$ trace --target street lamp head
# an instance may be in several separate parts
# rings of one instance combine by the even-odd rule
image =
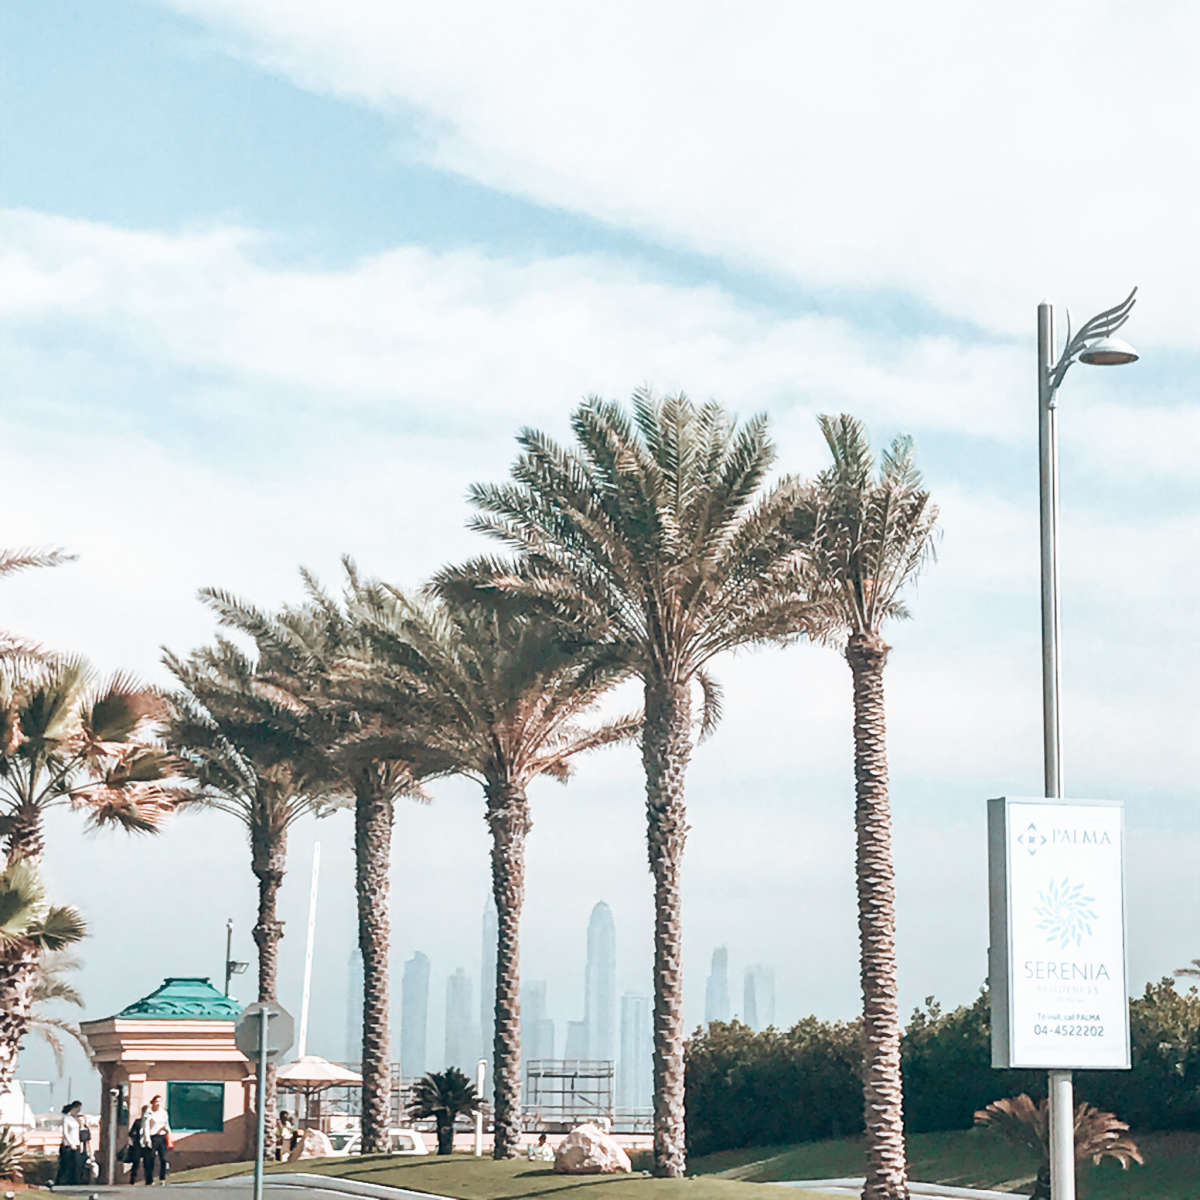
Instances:
[[[1087,343],[1079,355],[1079,361],[1092,365],[1122,365],[1137,361],[1140,355],[1129,343],[1119,337],[1107,336]]]

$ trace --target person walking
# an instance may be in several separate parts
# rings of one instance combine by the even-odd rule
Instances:
[[[143,1105],[138,1116],[130,1126],[128,1134],[129,1142],[125,1152],[126,1161],[130,1164],[129,1184],[136,1184],[139,1166],[143,1168],[143,1173],[148,1179],[152,1168],[152,1156],[148,1146],[143,1144],[142,1135],[146,1116],[149,1111],[149,1105]]]
[[[82,1158],[80,1135],[82,1103],[75,1100],[62,1107],[63,1121],[56,1181],[56,1185],[74,1185],[82,1182],[80,1169]]]
[[[167,1154],[171,1147],[171,1133],[168,1114],[162,1103],[162,1095],[156,1095],[152,1099],[148,1110],[142,1120],[141,1140],[148,1151],[145,1160],[146,1185],[152,1185],[155,1161],[158,1163],[158,1183],[164,1184],[168,1167]]]

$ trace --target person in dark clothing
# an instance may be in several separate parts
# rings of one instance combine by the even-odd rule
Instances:
[[[152,1155],[149,1147],[143,1145],[142,1136],[145,1118],[149,1110],[149,1105],[143,1105],[139,1117],[134,1120],[129,1129],[129,1142],[126,1152],[126,1159],[130,1165],[129,1184],[136,1184],[140,1165],[148,1180],[152,1169]]]

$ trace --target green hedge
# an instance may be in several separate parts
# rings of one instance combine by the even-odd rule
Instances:
[[[740,1146],[779,1144],[842,1136],[862,1131],[859,1022],[824,1022],[809,1016],[788,1030],[769,1029],[757,1034],[741,1023],[715,1023],[696,1032],[687,1046],[687,1124],[690,1150],[697,1155]],[[1200,1129],[1200,995],[1195,988],[1179,994],[1170,978],[1149,986],[1130,1003],[1133,1070],[1077,1073],[1077,1096],[1118,1114],[1137,1130]],[[1044,1071],[994,1071],[990,1066],[990,1016],[986,990],[972,1003],[945,1013],[932,997],[911,1016],[902,1044],[906,1126],[912,1132],[969,1128],[975,1111],[995,1099],[1025,1091],[1038,1098],[1046,1092]]]

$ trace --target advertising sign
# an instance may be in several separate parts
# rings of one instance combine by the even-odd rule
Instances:
[[[989,982],[992,997],[992,1066],[1057,1069],[1128,1068],[1130,1064],[1125,954],[1123,809],[1119,803],[1036,799],[999,798],[988,801],[990,916]]]

